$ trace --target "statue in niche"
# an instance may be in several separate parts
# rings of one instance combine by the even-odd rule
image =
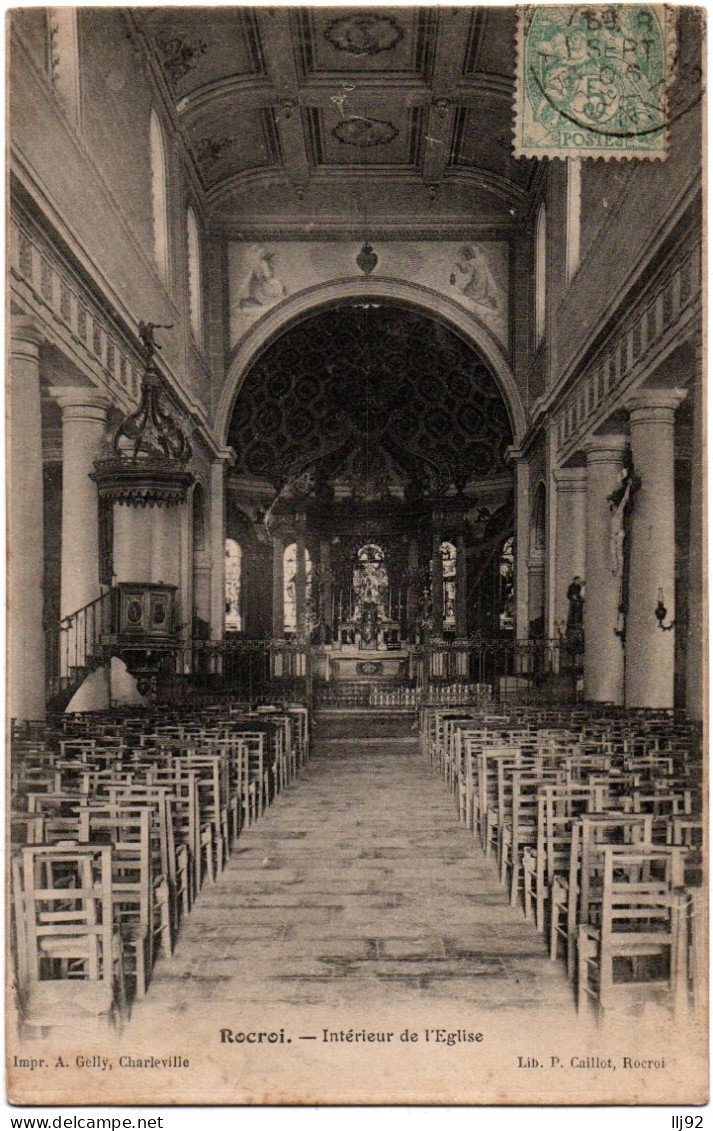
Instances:
[[[461,248],[449,281],[460,293],[463,297],[491,312],[497,312],[499,308],[499,289],[483,249],[476,245],[465,245]]]
[[[389,577],[384,562],[384,551],[376,544],[367,544],[358,551],[358,564],[354,570],[352,579],[354,599],[355,642],[361,650],[371,650],[383,647],[383,622],[388,620]]]
[[[583,618],[585,597],[585,584],[582,578],[575,575],[567,590],[567,598],[569,603],[565,634],[566,645],[572,653],[584,653],[584,622]]]
[[[287,295],[287,289],[275,272],[274,265],[274,253],[259,245],[253,245],[246,254],[245,260],[248,272],[242,286],[238,304],[240,310],[270,306]]]
[[[567,597],[569,604],[566,629],[568,635],[572,632],[581,630],[583,626],[584,592],[584,582],[581,577],[575,576],[569,586],[567,592]]]

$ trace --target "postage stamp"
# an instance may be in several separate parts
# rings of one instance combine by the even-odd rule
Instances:
[[[597,5],[527,6],[519,9],[517,74],[515,96],[516,128],[513,148],[515,157],[585,157],[665,159],[667,144],[667,93],[669,85],[669,44],[673,14],[669,6],[629,4],[625,5]]]

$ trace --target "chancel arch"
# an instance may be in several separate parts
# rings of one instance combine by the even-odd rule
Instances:
[[[449,327],[477,350],[489,367],[502,393],[510,421],[514,445],[519,442],[526,430],[526,413],[521,392],[505,353],[491,332],[478,317],[449,298],[422,285],[394,279],[356,278],[309,288],[278,303],[255,323],[234,347],[221,393],[216,414],[216,431],[226,443],[232,411],[242,385],[254,362],[269,344],[292,324],[308,314],[341,302],[380,301],[413,308]]]
[[[255,530],[273,542],[273,628],[286,636],[356,648],[396,649],[430,631],[461,638],[471,631],[499,630],[500,596],[494,578],[504,512],[512,516],[512,471],[507,456],[514,439],[511,416],[499,382],[485,355],[452,326],[416,307],[383,299],[364,302],[353,298],[302,315],[267,343],[244,376],[232,413],[226,440],[237,456],[229,475],[230,490],[244,512],[260,497]]]

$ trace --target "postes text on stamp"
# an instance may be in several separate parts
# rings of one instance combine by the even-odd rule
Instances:
[[[515,157],[598,157],[663,159],[666,155],[669,21],[673,18],[670,8],[659,5],[628,4],[624,5],[597,5],[527,6],[519,9],[514,151]]]

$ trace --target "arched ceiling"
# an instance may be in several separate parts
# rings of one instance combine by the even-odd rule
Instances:
[[[442,224],[466,218],[495,226],[522,222],[528,207],[533,163],[511,157],[515,8],[311,8],[136,8],[132,15],[163,72],[183,133],[194,155],[213,223],[236,233],[271,222],[284,228],[313,221],[350,223],[365,212],[374,231],[400,217],[433,222],[435,209]]]
[[[506,406],[494,376],[475,349],[450,329],[425,313],[386,302],[362,302],[355,300],[310,315],[284,332],[266,348],[245,378],[234,405],[228,439],[237,456],[234,474],[268,480],[278,488],[308,470],[318,490],[321,484],[348,483],[356,494],[401,497],[410,490],[463,490],[468,484],[507,475],[505,453],[513,438]]]

